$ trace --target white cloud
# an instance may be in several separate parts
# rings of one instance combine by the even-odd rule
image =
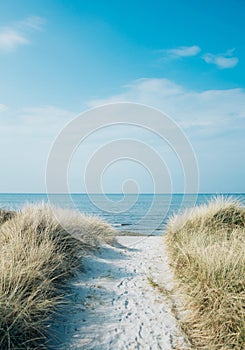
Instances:
[[[211,135],[225,132],[223,131],[239,130],[244,127],[245,113],[245,107],[244,103],[245,97],[245,90],[240,88],[223,90],[208,90],[201,92],[190,90],[167,79],[139,79],[124,87],[125,91],[118,95],[112,96],[106,99],[100,100],[94,100],[89,102],[89,106],[92,107],[108,103],[123,102],[136,102],[151,106],[159,109],[166,113],[182,126],[187,131],[199,135]]]
[[[196,56],[201,50],[199,46],[193,45],[195,46],[183,46],[172,49],[160,51],[162,52],[167,56],[171,58],[188,57],[192,56]]]
[[[11,51],[17,47],[17,46],[25,44],[29,44],[29,40],[24,36],[16,31],[16,30],[9,29],[5,29],[0,32],[0,49],[3,51]]]
[[[207,63],[216,65],[218,68],[223,69],[232,68],[236,66],[238,64],[239,60],[238,58],[234,56],[234,50],[236,49],[231,49],[224,53],[220,54],[216,54],[208,53],[204,54],[201,58]],[[165,58],[173,59],[177,59],[179,58],[196,56],[201,52],[201,48],[196,45],[192,45],[194,46],[181,46],[176,48],[165,50],[160,50],[161,53],[163,53]]]
[[[40,17],[34,16],[30,16],[23,20],[11,24],[11,25],[1,28],[0,29],[0,51],[9,52],[15,50],[18,46],[22,45],[26,45],[30,43],[29,33],[33,31],[40,30],[44,23],[44,19]]]
[[[215,64],[218,68],[223,69],[232,68],[236,66],[238,64],[239,60],[238,58],[233,56],[234,49],[230,50],[229,49],[226,53],[222,54],[214,54],[208,53],[204,55],[202,57],[205,62],[209,64]]]

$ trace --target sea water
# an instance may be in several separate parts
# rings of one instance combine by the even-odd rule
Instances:
[[[53,195],[41,194],[26,194],[0,194],[0,208],[17,210],[30,203],[34,204],[42,202],[54,204],[64,208],[74,209],[92,215],[98,216],[110,223],[118,230],[138,233],[159,235],[163,233],[165,225],[169,217],[175,213],[180,212],[187,208],[206,203],[212,198],[221,196],[226,197],[231,197],[237,199],[245,205],[245,194],[184,194],[157,194],[141,194],[137,195],[131,194],[126,195],[120,194],[108,194],[104,195],[90,194]]]

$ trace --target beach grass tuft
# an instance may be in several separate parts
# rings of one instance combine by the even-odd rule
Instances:
[[[77,212],[55,208],[44,204],[38,205],[29,205],[19,212],[0,211],[0,337],[0,349],[40,349],[45,348],[48,322],[58,304],[62,303],[62,294],[64,290],[64,281],[77,267],[81,266],[81,258],[86,254],[99,246],[100,242],[112,242],[115,232],[112,227],[98,218],[86,216]]]
[[[0,225],[1,225],[6,221],[12,218],[15,214],[15,212],[13,211],[2,209],[0,207]]]
[[[245,208],[238,202],[231,199],[220,198],[211,200],[208,204],[186,211],[181,215],[174,215],[168,222],[166,238],[170,259],[179,285],[179,289],[183,292],[185,303],[184,307],[186,311],[182,319],[181,325],[195,349],[219,350],[232,349],[240,350],[245,348],[245,226]]]

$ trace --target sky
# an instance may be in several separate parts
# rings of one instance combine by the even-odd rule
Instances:
[[[45,171],[49,153],[55,139],[67,124],[83,112],[108,103],[133,102],[159,109],[174,121],[187,137],[196,155],[199,171],[200,192],[245,192],[244,140],[245,122],[245,65],[244,24],[245,4],[244,0],[200,1],[191,0],[113,1],[50,0],[44,1],[22,0],[6,0],[0,4],[0,157],[1,171],[0,192],[45,192]],[[154,148],[168,167],[174,192],[184,192],[183,170],[168,146],[144,130],[139,131],[128,125],[108,128],[92,135],[72,156],[69,171],[69,187],[72,192],[85,192],[84,175],[87,163],[94,153],[104,145],[118,139],[136,139]],[[153,192],[155,179],[150,177],[150,172],[134,159],[123,159],[108,166],[101,175],[104,192],[121,192],[123,184],[129,179],[133,179],[141,192]]]

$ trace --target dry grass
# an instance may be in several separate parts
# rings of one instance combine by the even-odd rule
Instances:
[[[0,225],[1,225],[6,221],[12,218],[15,214],[15,212],[13,211],[11,211],[3,209],[0,208]]]
[[[244,238],[245,232],[245,208],[231,199],[226,200],[222,198],[212,200],[210,203],[185,212],[184,214],[170,218],[168,225],[166,239],[171,260],[177,278],[180,282],[180,288],[184,293],[186,302],[185,307],[188,311],[182,321],[181,325],[194,348],[211,350],[222,349],[245,349],[245,242]]]
[[[62,302],[62,290],[65,277],[81,264],[81,257],[89,251],[96,248],[101,241],[111,241],[115,231],[107,224],[95,217],[88,217],[75,212],[52,208],[46,205],[27,206],[21,211],[10,215],[7,211],[0,210],[0,258],[0,349],[36,349],[45,348],[45,327],[57,304]]]

